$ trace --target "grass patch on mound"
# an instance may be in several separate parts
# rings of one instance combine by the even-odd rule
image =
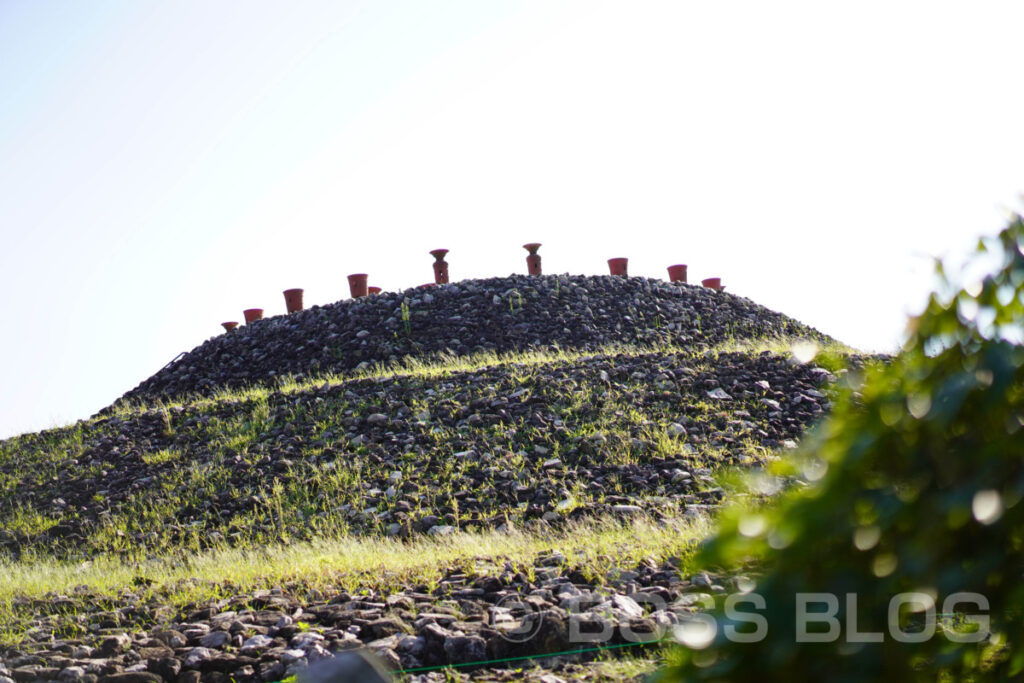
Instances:
[[[40,604],[61,599],[64,618],[95,611],[104,603],[160,604],[186,611],[190,606],[277,587],[301,598],[312,593],[375,591],[386,593],[412,586],[435,587],[444,576],[456,570],[472,576],[499,571],[506,561],[530,573],[537,557],[558,550],[566,556],[567,563],[602,583],[609,574],[627,569],[650,557],[660,562],[675,556],[683,572],[710,525],[703,519],[650,520],[644,517],[628,521],[607,518],[571,524],[562,530],[543,528],[528,531],[460,533],[435,537],[421,536],[406,541],[383,537],[344,537],[263,548],[215,548],[190,557],[174,554],[139,562],[108,555],[77,563],[44,560],[0,563],[0,643],[16,644],[24,639],[26,630],[38,621]]]

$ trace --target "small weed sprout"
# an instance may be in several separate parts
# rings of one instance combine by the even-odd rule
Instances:
[[[407,299],[404,299],[401,304],[401,316],[406,337],[411,335],[411,314],[409,305]]]
[[[509,309],[512,314],[516,314],[518,311],[522,310],[524,305],[522,293],[518,290],[514,290],[509,294],[508,301]]]
[[[163,424],[162,436],[169,439],[175,435],[169,411],[165,408],[160,410]]]

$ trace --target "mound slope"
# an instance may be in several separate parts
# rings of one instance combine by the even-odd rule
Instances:
[[[308,384],[287,392],[267,390],[105,418],[0,444],[0,482],[5,500],[0,509],[0,545],[19,555],[24,548],[60,555],[208,547],[225,541],[245,545],[339,533],[414,534],[515,526],[533,520],[556,524],[585,515],[650,513],[670,517],[718,504],[722,494],[709,475],[722,464],[753,464],[800,434],[829,404],[820,386],[833,377],[828,371],[771,353],[647,351],[524,363],[510,362],[463,372],[432,371]],[[39,520],[35,525],[14,522],[28,511]]]

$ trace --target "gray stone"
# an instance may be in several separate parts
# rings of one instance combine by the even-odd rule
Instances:
[[[689,472],[679,469],[677,469],[672,471],[671,482],[674,483],[678,483],[692,478]]]
[[[402,653],[418,657],[424,653],[426,649],[426,641],[424,637],[406,635],[398,638],[395,649]]]
[[[306,649],[314,644],[324,640],[324,636],[314,631],[308,631],[297,634],[293,637],[289,643],[289,647],[295,649]]]
[[[705,588],[710,588],[712,581],[710,575],[704,571],[691,577],[691,583],[695,586]]]
[[[627,596],[615,594],[611,599],[611,603],[613,607],[625,615],[630,618],[639,618],[644,616],[644,609],[634,600]]]
[[[196,647],[189,651],[184,660],[184,668],[193,669],[199,668],[201,664],[214,658],[215,654],[213,650],[203,647]]]
[[[200,638],[199,643],[203,648],[219,649],[221,648],[230,641],[230,634],[224,631],[214,631]]]
[[[274,643],[273,638],[265,635],[254,635],[243,642],[242,651],[257,651],[265,649],[269,647]]]
[[[127,651],[131,646],[132,641],[128,635],[122,633],[105,638],[101,643],[98,649],[99,654],[103,657],[111,657]]]
[[[487,660],[486,641],[480,636],[450,636],[444,640],[444,650],[453,664],[461,664]]]
[[[85,668],[78,666],[69,666],[62,670],[58,676],[58,680],[62,683],[76,683],[82,679],[85,675]]]
[[[133,672],[126,672],[104,676],[99,679],[99,683],[163,683],[163,678],[157,674],[145,671],[135,671]]]

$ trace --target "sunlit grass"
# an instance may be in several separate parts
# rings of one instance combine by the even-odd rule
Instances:
[[[461,532],[441,537],[419,537],[406,541],[383,537],[344,537],[256,549],[219,548],[187,556],[172,554],[137,563],[107,554],[82,563],[45,560],[0,563],[0,622],[9,624],[7,633],[0,632],[0,640],[18,641],[29,616],[18,609],[17,600],[88,592],[92,601],[97,595],[117,598],[124,590],[156,596],[165,604],[179,606],[283,585],[294,592],[369,589],[386,591],[414,584],[434,585],[453,569],[473,574],[495,571],[508,561],[530,572],[537,556],[557,550],[566,555],[568,564],[601,581],[609,572],[632,567],[645,558],[676,558],[685,563],[708,532],[709,523],[702,519],[657,521],[642,518],[630,522],[602,519],[570,524],[559,530]]]
[[[209,396],[188,396],[180,400],[140,401],[125,401],[116,406],[114,414],[120,417],[147,411],[184,407],[198,408],[223,402],[260,401],[275,393],[289,395],[326,387],[334,387],[360,380],[379,380],[397,377],[434,378],[497,367],[510,366],[524,368],[551,364],[572,363],[585,359],[605,356],[638,357],[668,354],[695,354],[695,349],[676,344],[649,346],[612,344],[593,350],[565,349],[544,349],[510,352],[486,351],[468,355],[441,353],[405,358],[388,363],[377,363],[360,370],[309,377],[299,380],[291,376],[280,377],[276,386],[254,385],[244,388],[226,389]],[[728,339],[698,353],[712,357],[726,353],[744,353],[754,355],[764,352],[787,355],[805,343],[803,339],[786,337],[754,340]],[[833,342],[819,347],[819,355],[841,357],[859,352],[844,344]]]
[[[856,349],[839,341],[821,342],[809,342],[802,338],[782,337],[751,340],[743,339],[733,339],[725,340],[717,344],[711,349],[714,354],[735,353],[757,354],[765,352],[781,355],[790,355],[803,353],[805,349],[811,352],[811,357],[806,360],[817,360],[822,357],[839,356],[845,356],[862,353]]]
[[[18,533],[28,536],[39,534],[56,525],[60,521],[50,516],[43,515],[33,508],[26,506],[19,506],[4,518],[4,527],[10,532]]]
[[[164,449],[150,453],[146,453],[141,456],[142,461],[147,465],[151,466],[173,462],[181,458],[181,453],[173,449]]]

